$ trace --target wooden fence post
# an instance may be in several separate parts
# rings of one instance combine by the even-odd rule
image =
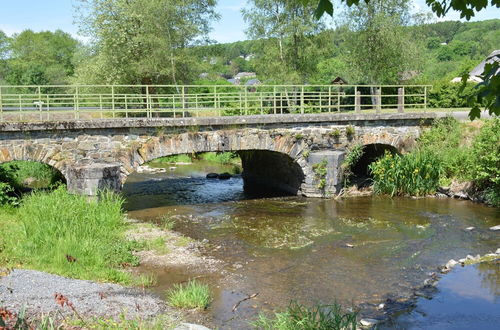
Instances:
[[[357,90],[357,87],[355,90],[355,112],[359,113],[361,110],[361,92]]]
[[[377,88],[375,89],[376,97],[376,103],[377,101],[376,108],[376,113],[380,113],[381,111],[381,100],[382,102],[381,95],[381,88]]]
[[[399,113],[403,113],[404,112],[405,102],[405,96],[404,87],[400,87],[399,89],[398,87],[398,106],[397,108]]]

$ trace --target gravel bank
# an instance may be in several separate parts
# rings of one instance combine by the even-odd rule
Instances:
[[[55,294],[59,293],[67,297],[81,316],[85,318],[96,317],[103,317],[107,318],[119,316],[123,311],[129,319],[142,318],[147,318],[167,313],[171,315],[176,314],[173,310],[169,309],[160,299],[140,290],[128,288],[114,284],[97,283],[89,281],[71,279],[38,271],[28,270],[14,270],[6,276],[0,278],[0,306],[13,311],[18,311],[25,305],[28,315],[34,315],[45,314],[59,311],[67,315],[74,315],[69,306],[62,307],[56,303]]]

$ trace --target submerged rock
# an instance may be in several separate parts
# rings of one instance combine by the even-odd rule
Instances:
[[[220,176],[216,173],[208,173],[206,176],[207,179],[215,179],[219,177]]]
[[[218,178],[221,180],[226,180],[231,178],[231,174],[230,174],[226,172],[224,173],[222,173],[218,175]]]

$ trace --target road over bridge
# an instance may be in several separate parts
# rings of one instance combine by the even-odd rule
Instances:
[[[318,197],[338,193],[343,185],[342,164],[350,147],[356,144],[364,145],[367,152],[373,156],[382,154],[386,150],[402,152],[411,148],[420,134],[423,125],[429,124],[437,115],[433,113],[336,113],[264,115],[170,118],[132,118],[36,122],[0,122],[0,162],[24,160],[46,163],[58,169],[65,176],[69,190],[75,193],[94,195],[100,190],[106,188],[120,190],[128,175],[141,165],[158,157],[180,154],[235,151],[241,156],[245,189],[278,189],[291,194]],[[321,167],[327,171],[322,174]]]

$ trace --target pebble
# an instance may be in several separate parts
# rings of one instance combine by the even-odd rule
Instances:
[[[379,322],[378,320],[374,319],[365,318],[360,320],[360,324],[367,327],[369,326],[373,326]]]
[[[497,231],[500,230],[500,225],[498,225],[488,228],[493,231]]]
[[[464,230],[471,231],[475,229],[475,227],[468,227]]]
[[[451,259],[446,263],[445,267],[449,269],[450,269],[457,265],[458,264],[460,263],[454,260],[455,259]]]

